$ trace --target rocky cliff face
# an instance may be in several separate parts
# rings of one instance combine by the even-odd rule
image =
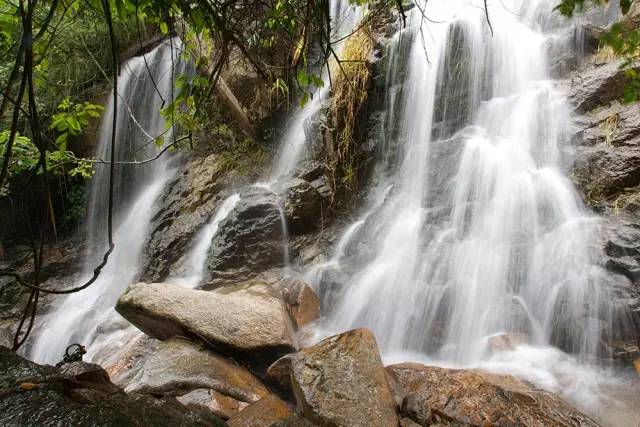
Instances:
[[[611,272],[609,282],[604,286],[610,286],[619,306],[629,306],[632,314],[618,320],[639,333],[634,337],[618,337],[611,340],[614,357],[633,360],[640,356],[638,345],[640,341],[640,319],[637,315],[640,304],[640,212],[640,118],[640,103],[623,103],[624,87],[629,82],[623,60],[612,56],[603,58],[603,54],[594,43],[586,43],[586,56],[577,67],[566,74],[566,86],[576,114],[574,142],[575,163],[572,167],[572,177],[587,206],[602,217],[602,235],[603,265]],[[586,30],[588,39],[590,34],[601,34],[604,29],[589,25]],[[638,15],[632,13],[626,20],[632,24],[636,22]]]

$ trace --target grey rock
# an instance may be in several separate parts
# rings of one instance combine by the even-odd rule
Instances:
[[[283,235],[283,226],[280,211],[280,201],[278,196],[266,188],[252,187],[240,193],[241,198],[233,210],[225,220],[220,223],[218,233],[214,237],[207,258],[207,281],[219,277],[240,279],[249,277],[268,268],[283,267],[285,257]]]
[[[166,187],[158,202],[160,209],[152,219],[150,237],[145,249],[144,257],[147,262],[142,277],[148,281],[161,281],[180,268],[179,263],[188,250],[199,230],[209,222],[211,216],[215,214],[218,205],[226,196],[220,192],[231,184],[232,178],[226,171],[224,161],[216,155],[189,160],[181,169],[182,173],[176,176]]]
[[[286,306],[277,293],[267,285],[246,284],[209,291],[188,289],[173,285],[156,283],[152,284],[139,283],[130,286],[118,300],[116,310],[124,317],[144,332],[159,339],[164,340],[177,336],[189,336],[237,355],[245,360],[258,364],[271,362],[279,356],[295,350],[295,343],[291,323]]]
[[[624,93],[625,87],[629,81],[625,69],[621,68],[623,64],[623,60],[615,60],[600,66],[593,67],[572,76],[570,84],[570,98],[574,105],[576,112],[583,113],[590,111],[599,106],[604,106],[622,97]]]

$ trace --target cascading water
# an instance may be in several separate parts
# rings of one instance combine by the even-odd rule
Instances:
[[[272,181],[290,175],[303,157],[305,153],[306,141],[305,127],[310,119],[319,112],[329,93],[329,86],[325,84],[325,86],[319,89],[305,107],[297,110],[291,119],[284,133],[280,146],[280,150],[270,174]],[[331,0],[329,9],[332,22],[332,41],[335,41],[334,51],[339,56],[345,39],[353,30],[365,12],[365,7],[353,5],[345,0]],[[329,80],[329,70],[324,66],[322,73],[322,79],[325,83]]]
[[[358,327],[372,328],[385,355],[418,353],[424,358],[465,366],[494,362],[487,342],[493,335],[512,333],[528,343],[528,355],[539,355],[536,349],[551,349],[552,355],[563,354],[553,346],[575,356],[574,364],[609,356],[601,338],[620,335],[625,325],[613,324],[616,312],[599,259],[602,255],[598,242],[599,220],[583,207],[563,169],[563,149],[571,137],[571,116],[566,97],[550,79],[550,50],[572,49],[572,39],[563,36],[567,26],[554,10],[555,2],[550,0],[489,2],[489,12],[495,32],[492,36],[486,21],[483,1],[431,0],[410,13],[413,24],[424,22],[419,9],[430,19],[427,26],[414,25],[392,40],[390,73],[406,67],[401,104],[396,109],[397,99],[387,99],[387,126],[383,151],[397,161],[388,180],[383,178],[377,188],[393,186],[383,203],[366,211],[364,225],[346,229],[350,240],[364,250],[345,258],[340,252],[332,262],[348,273],[338,295],[319,281],[319,293],[332,293],[323,327],[332,332]],[[398,63],[405,37],[413,41],[407,64]],[[513,372],[532,361],[520,352]],[[395,83],[397,76],[388,76],[387,86]]]
[[[52,363],[61,359],[68,344],[78,342],[88,347],[89,358],[103,360],[102,351],[126,337],[123,329],[126,325],[113,308],[117,299],[127,286],[136,279],[142,250],[148,236],[150,220],[154,212],[154,204],[173,172],[169,166],[169,157],[164,155],[155,160],[144,164],[118,164],[115,169],[114,184],[115,204],[114,208],[115,248],[100,276],[88,289],[68,296],[43,321],[29,354],[34,361]],[[120,71],[117,132],[116,161],[125,162],[139,161],[152,158],[159,150],[155,142],[156,136],[163,135],[168,144],[172,137],[172,129],[166,130],[160,111],[164,104],[170,103],[173,95],[173,78],[186,72],[187,65],[179,59],[180,41],[166,41],[144,56],[134,58],[125,63]],[[106,238],[106,227],[108,203],[109,171],[108,165],[98,165],[91,183],[87,227],[87,240],[90,246],[86,260],[82,282],[87,280],[107,249]],[[110,159],[111,132],[114,109],[112,94],[103,117],[96,149],[96,157],[103,159]]]

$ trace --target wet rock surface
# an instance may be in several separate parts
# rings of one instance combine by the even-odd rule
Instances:
[[[266,188],[252,187],[240,194],[240,200],[230,214],[219,226],[219,231],[213,239],[211,247],[207,256],[207,279],[218,277],[238,279],[250,277],[252,273],[256,273],[269,268],[284,266],[285,259],[283,226],[281,214],[281,200],[274,192]]]
[[[181,168],[182,173],[176,176],[167,186],[157,204],[161,207],[152,220],[150,237],[145,252],[145,259],[148,260],[143,276],[147,281],[156,281],[163,280],[179,266],[175,266],[188,251],[189,246],[201,228],[206,225],[216,211],[219,204],[227,195],[224,191],[238,178],[226,172],[225,160],[214,154],[206,157],[188,160]]]
[[[284,401],[273,395],[269,395],[250,405],[237,415],[228,420],[227,424],[231,427],[269,427],[277,422],[294,416],[294,412]]]
[[[223,426],[222,420],[212,414],[198,410],[189,410],[172,398],[159,399],[149,396],[135,393],[127,394],[110,382],[106,373],[100,367],[80,362],[75,362],[60,369],[27,361],[6,348],[0,347],[0,424],[4,426],[56,425],[93,426],[99,425],[156,426]]]
[[[439,425],[484,425],[569,426],[598,426],[595,422],[567,404],[556,395],[538,390],[513,377],[474,370],[452,370],[413,363],[404,363],[387,367],[387,371],[394,377],[401,386],[402,394],[401,415],[422,426]]]
[[[374,336],[369,330],[359,329],[328,338],[313,346],[305,349],[292,356],[292,367],[291,378],[292,386],[301,414],[306,418],[321,425],[342,426],[388,426],[397,425],[396,405],[389,385]]]
[[[292,325],[285,305],[276,292],[266,285],[259,286],[246,284],[209,291],[186,289],[175,285],[138,283],[130,286],[124,294],[120,297],[116,306],[117,311],[137,327],[147,334],[163,340],[178,336],[189,336],[206,343],[213,345],[251,361],[272,361],[280,355],[295,350],[295,342],[292,332]]]
[[[161,343],[153,354],[147,359],[136,376],[125,390],[154,394],[182,395],[189,391],[200,389],[212,389],[221,394],[242,402],[254,402],[267,395],[268,391],[256,377],[244,367],[203,348],[201,344],[189,340],[177,338],[173,338]]]

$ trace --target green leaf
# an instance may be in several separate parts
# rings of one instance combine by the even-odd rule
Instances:
[[[166,22],[161,22],[159,26],[162,34],[167,35],[169,31]]]

